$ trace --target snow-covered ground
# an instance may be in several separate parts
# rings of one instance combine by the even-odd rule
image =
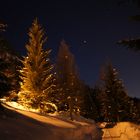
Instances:
[[[74,121],[70,121],[69,114],[63,112],[58,114],[59,113],[44,115],[39,114],[38,110],[28,110],[24,107],[20,105],[15,102],[6,102],[5,107],[9,109],[6,111],[9,111],[6,116],[0,116],[0,140],[102,140],[100,139],[107,140],[140,140],[140,125],[138,125],[128,122],[121,122],[116,125],[112,128],[105,128],[103,127],[107,124],[105,123],[100,124],[101,128],[102,126],[102,132],[93,120],[86,119],[80,116],[74,115]]]
[[[138,125],[128,122],[119,122],[121,123],[117,123],[117,125],[116,125],[112,128],[104,128],[103,131],[104,132],[103,136],[103,140],[140,140],[140,125]]]
[[[61,114],[46,115],[42,115],[36,112],[28,111],[17,104],[15,103],[6,103],[10,106],[5,105],[5,107],[9,109],[11,113],[9,113],[10,118],[6,116],[0,117],[0,140],[101,140],[102,132],[93,120],[89,120],[84,118],[80,116],[74,116],[74,121],[71,121],[67,115]]]

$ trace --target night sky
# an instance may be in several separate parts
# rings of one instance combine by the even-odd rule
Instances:
[[[16,1],[12,0],[6,1],[6,0],[1,2],[0,15],[0,20],[8,24],[7,30],[4,34],[14,47],[16,51],[22,55],[26,54],[25,44],[27,43],[28,39],[28,30],[31,25],[34,18],[38,17],[40,23],[45,29],[48,40],[45,46],[52,49],[52,59],[55,60],[59,45],[60,42],[63,38],[69,44],[72,52],[75,56],[76,62],[78,66],[81,79],[94,88],[95,83],[98,82],[99,77],[99,73],[102,66],[107,60],[111,60],[114,66],[119,71],[120,77],[124,82],[124,83],[129,95],[132,96],[140,97],[140,52],[134,52],[116,44],[116,42],[122,39],[132,37],[136,37],[140,36],[140,23],[129,20],[128,16],[136,15],[140,14],[140,8],[133,4],[124,4],[120,6],[117,4],[116,0],[91,0],[90,2],[82,0],[59,0],[29,1]]]

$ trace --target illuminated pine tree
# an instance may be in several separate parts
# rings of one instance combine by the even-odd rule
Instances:
[[[52,72],[53,67],[51,64],[50,60],[49,55],[51,51],[49,50],[45,51],[43,50],[43,46],[46,40],[46,38],[44,38],[44,31],[36,19],[36,20],[33,21],[32,26],[29,30],[29,41],[27,45],[26,44],[27,53],[27,57],[24,57],[23,63],[23,67],[21,71],[21,77],[23,82],[21,84],[21,89],[22,89],[19,95],[19,99],[25,104],[30,107],[44,109],[46,102],[49,102],[48,95],[51,94],[53,85]]]

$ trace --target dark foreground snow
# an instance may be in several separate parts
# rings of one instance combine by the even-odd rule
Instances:
[[[34,113],[29,111],[25,111],[6,106],[4,115],[2,112],[0,115],[0,140],[101,140],[102,131],[97,127],[97,126],[94,121],[83,119],[85,118],[78,117],[74,117],[77,118],[73,122],[68,119],[62,115],[60,116],[57,115],[53,116],[48,115],[44,116],[37,113]]]

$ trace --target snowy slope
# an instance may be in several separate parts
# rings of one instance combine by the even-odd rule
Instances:
[[[6,116],[0,117],[0,140],[100,140],[102,132],[101,131],[94,122],[95,121],[87,120],[85,119],[79,116],[79,117],[75,116],[75,121],[71,121],[62,115],[54,115],[56,116],[46,115],[44,116],[34,112],[29,111],[21,110],[11,107],[8,107],[6,104],[6,108],[8,108],[8,117]]]

